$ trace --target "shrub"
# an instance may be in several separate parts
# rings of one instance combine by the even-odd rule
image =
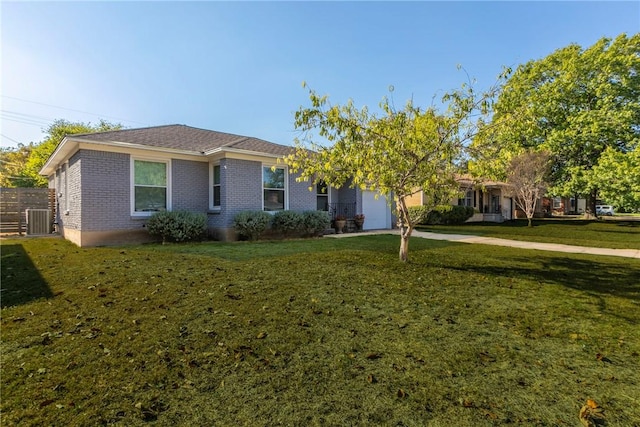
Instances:
[[[426,210],[424,206],[409,207],[410,215],[413,210],[415,216],[423,215],[420,220],[415,223],[435,225],[439,224],[452,225],[461,224],[474,215],[474,210],[472,207],[462,206],[440,206],[430,211],[425,216],[424,212]]]
[[[241,236],[251,240],[257,240],[260,236],[269,226],[273,218],[269,213],[262,211],[242,211],[235,216],[233,221],[234,227]]]
[[[302,227],[305,233],[311,236],[318,236],[323,234],[324,232],[330,225],[331,219],[330,221],[329,213],[324,211],[306,211],[302,213]]]
[[[147,222],[146,226],[150,234],[162,237],[163,244],[167,241],[182,242],[195,240],[203,237],[207,229],[207,218],[205,214],[185,211],[161,211],[152,215]]]
[[[451,206],[451,208],[441,213],[443,223],[449,225],[455,225],[462,224],[468,219],[472,217],[474,213],[474,208],[467,206]]]
[[[409,216],[410,220],[415,224],[421,224],[426,223],[426,219],[429,213],[426,206],[408,206]]]
[[[273,220],[272,225],[274,229],[286,235],[293,233],[302,231],[303,225],[303,216],[299,213],[294,211],[285,210],[276,212],[273,216]]]

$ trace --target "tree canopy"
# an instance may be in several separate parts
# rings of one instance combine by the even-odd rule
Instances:
[[[7,187],[46,187],[48,183],[47,179],[39,175],[41,168],[65,136],[69,135],[118,130],[124,127],[120,124],[116,124],[101,120],[96,124],[77,122],[72,122],[62,119],[57,119],[45,130],[46,138],[38,144],[20,145],[14,150],[3,150],[3,159],[0,165],[0,184]]]
[[[640,144],[634,150],[625,153],[609,148],[602,154],[598,163],[593,169],[593,173],[591,176],[596,182],[593,186],[598,185],[600,197],[609,203],[629,212],[640,210]]]
[[[21,144],[14,148],[8,148],[2,147],[0,150],[0,187],[26,187],[31,186],[31,181],[28,177],[24,176],[24,168],[34,147],[33,142],[27,145]]]
[[[507,169],[506,190],[506,194],[514,199],[516,206],[524,212],[528,220],[528,226],[532,227],[532,219],[536,209],[536,206],[540,199],[545,194],[548,183],[546,181],[549,168],[549,154],[544,151],[528,151],[512,158]]]
[[[480,154],[472,165],[473,172],[502,180],[505,176],[505,167],[511,158],[526,149],[544,149],[551,153],[553,162],[550,193],[564,196],[583,195],[591,199],[587,209],[593,212],[598,194],[604,183],[593,173],[607,149],[619,153],[628,153],[638,146],[640,139],[640,33],[629,37],[623,34],[614,39],[602,38],[586,50],[575,44],[557,50],[545,58],[530,61],[518,67],[505,84],[496,102],[493,118],[495,126],[473,142],[474,154]]]
[[[409,215],[406,199],[418,191],[423,191],[425,203],[429,208],[448,203],[459,192],[454,176],[456,160],[464,143],[470,140],[477,130],[474,113],[486,114],[489,110],[490,94],[476,94],[470,85],[464,85],[462,89],[445,95],[443,100],[448,106],[447,112],[438,112],[434,106],[422,109],[409,100],[401,110],[395,108],[387,96],[380,103],[380,113],[376,114],[365,107],[357,108],[351,100],[343,105],[331,105],[327,96],[321,96],[309,89],[310,107],[301,107],[295,114],[295,125],[304,135],[295,141],[295,153],[284,159],[293,173],[299,173],[298,181],[310,181],[314,184],[323,181],[336,188],[346,185],[379,192],[381,196],[393,196],[401,234],[400,261],[408,260],[408,241],[414,227],[414,221]],[[318,130],[318,136],[311,135],[313,130]]]

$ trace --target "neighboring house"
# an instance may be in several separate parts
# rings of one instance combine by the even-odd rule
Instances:
[[[478,182],[468,175],[460,175],[455,178],[459,185],[461,197],[456,199],[451,200],[451,205],[456,205],[473,207],[476,213],[466,222],[477,222],[481,221],[490,222],[501,222],[514,218],[515,212],[515,203],[511,198],[506,196],[504,190],[506,184],[499,182],[485,180],[487,181]],[[423,192],[419,191],[408,199],[408,206],[423,205]]]
[[[577,206],[575,197],[544,197],[542,200],[543,212],[548,215],[575,215],[584,214],[586,210],[586,199],[582,198],[577,198]]]
[[[151,240],[145,229],[147,219],[155,212],[163,210],[184,210],[207,213],[210,236],[219,240],[236,240],[233,217],[242,210],[263,210],[271,212],[282,210],[328,210],[332,215],[343,214],[351,217],[357,213],[365,213],[365,229],[391,228],[391,212],[384,197],[375,198],[374,193],[351,188],[327,189],[320,185],[310,191],[308,182],[296,182],[296,178],[279,159],[291,152],[293,148],[254,138],[195,128],[183,125],[162,126],[66,136],[47,161],[39,173],[49,178],[49,187],[56,189],[58,208],[57,227],[64,237],[80,246],[90,246],[139,242]]]

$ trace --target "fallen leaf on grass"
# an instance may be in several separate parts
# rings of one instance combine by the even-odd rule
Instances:
[[[49,405],[55,401],[52,399],[48,399],[43,401],[39,404],[40,408],[42,408]]]
[[[480,359],[484,362],[495,362],[496,360],[497,359],[486,352],[480,352],[479,355]]]
[[[461,399],[461,403],[463,407],[468,408],[472,408],[475,406],[474,402],[468,399]]]
[[[407,397],[407,393],[402,389],[399,389],[397,393],[397,395],[399,398],[403,398]]]
[[[378,382],[376,377],[372,374],[369,374],[367,378],[367,381],[372,384],[376,383]]]
[[[373,360],[381,358],[383,356],[379,353],[374,353],[376,352],[367,354],[366,358],[370,360]]]
[[[604,409],[599,406],[595,401],[591,399],[587,399],[586,403],[581,409],[579,413],[579,418],[582,424],[586,427],[594,427],[601,426],[605,425],[604,413]]]
[[[596,354],[596,358],[599,362],[600,361],[608,363],[612,363],[612,361],[610,359],[603,355],[599,353]]]
[[[485,417],[492,420],[496,420],[498,417],[498,415],[492,412],[487,411],[485,414]]]
[[[583,340],[587,338],[585,334],[572,333],[571,335],[570,333],[570,338],[574,340],[578,340],[579,339]]]
[[[266,332],[261,332],[255,337],[258,339],[262,339],[266,338],[267,334]]]

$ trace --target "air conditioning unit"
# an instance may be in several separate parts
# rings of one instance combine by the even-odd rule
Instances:
[[[51,233],[51,228],[50,209],[26,209],[26,231],[27,235],[42,235]]]

